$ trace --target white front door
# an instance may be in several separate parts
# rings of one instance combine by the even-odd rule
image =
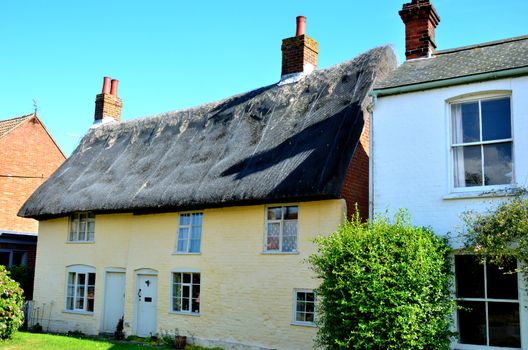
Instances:
[[[136,291],[137,307],[137,335],[143,337],[154,335],[157,333],[156,317],[157,297],[157,275],[148,275],[138,274]]]
[[[106,275],[104,299],[103,331],[109,333],[114,333],[116,329],[119,320],[124,314],[125,286],[125,273],[121,272],[107,272]]]

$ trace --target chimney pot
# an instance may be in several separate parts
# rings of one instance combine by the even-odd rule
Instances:
[[[111,78],[106,76],[104,78],[103,84],[102,93],[107,94],[111,93],[110,92],[110,84]]]
[[[118,85],[119,81],[116,79],[112,79],[111,82],[111,87],[110,94],[116,97],[117,99],[118,95]]]
[[[297,16],[296,19],[296,36],[306,35],[306,17],[304,16]]]
[[[121,117],[122,104],[122,100],[117,96],[118,80],[108,77],[104,77],[104,80],[102,92],[96,96],[95,104],[94,125],[101,123],[105,123],[109,120],[113,119],[118,122],[120,121]]]

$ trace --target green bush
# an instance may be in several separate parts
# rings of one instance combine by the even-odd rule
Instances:
[[[463,218],[466,224],[465,231],[465,245],[468,251],[478,256],[481,261],[487,261],[497,266],[502,269],[509,265],[512,258],[516,259],[524,263],[518,270],[524,272],[525,279],[528,274],[528,198],[525,197],[526,192],[522,192],[521,194],[501,203],[497,207],[492,207],[484,213],[466,212]]]
[[[10,338],[18,329],[22,325],[24,316],[23,309],[23,305],[24,301],[23,296],[23,292],[18,283],[11,279],[4,266],[0,264],[0,339],[3,340]]]
[[[322,283],[316,291],[318,298],[318,345],[328,349],[396,350],[419,349],[449,349],[451,332],[449,330],[450,316],[455,308],[449,292],[451,272],[448,256],[449,249],[444,239],[439,238],[429,229],[411,226],[409,215],[402,211],[395,216],[393,225],[387,218],[378,217],[372,222],[362,223],[358,216],[346,222],[335,232],[329,236],[317,238],[318,252],[310,257],[309,261]]]

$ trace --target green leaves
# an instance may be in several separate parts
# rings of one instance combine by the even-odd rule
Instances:
[[[518,270],[520,272],[528,272],[528,223],[528,199],[524,196],[525,191],[507,201],[483,213],[467,212],[463,214],[463,219],[466,225],[465,240],[465,247],[467,251],[480,257],[482,261],[486,260],[496,265],[501,268],[507,265],[509,259],[514,258],[524,263]]]
[[[23,292],[18,283],[11,279],[8,273],[3,265],[0,265],[0,340],[4,340],[10,338],[15,331],[22,325],[24,316],[23,311]]]
[[[395,216],[393,224],[386,217],[378,217],[370,222],[362,223],[357,216],[346,222],[333,235],[317,237],[318,252],[308,259],[322,283],[317,291],[319,298],[319,345],[329,349],[360,349],[364,350],[409,349],[449,349],[449,318],[454,306],[449,294],[450,266],[446,259],[449,249],[444,241],[425,228],[412,227],[408,213],[401,211]]]

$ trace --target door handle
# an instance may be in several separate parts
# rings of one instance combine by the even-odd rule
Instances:
[[[141,298],[141,287],[138,292],[138,296],[140,300]]]

